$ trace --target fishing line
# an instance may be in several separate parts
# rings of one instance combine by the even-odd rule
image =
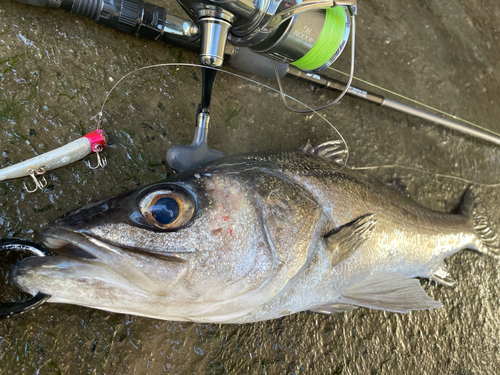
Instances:
[[[336,104],[345,96],[349,89],[351,85],[354,75],[355,49],[355,16],[351,16],[352,27],[351,30],[351,65],[349,77],[348,81],[344,89],[338,97],[333,101],[323,106],[313,109],[301,102],[296,99],[295,100],[305,106],[308,110],[298,110],[290,107],[286,101],[285,96],[289,96],[284,93],[281,81],[277,67],[276,63],[273,59],[273,65],[275,72],[280,94],[286,107],[290,110],[296,113],[303,113],[303,114],[320,111]],[[315,45],[313,48],[317,46]]]
[[[387,169],[405,169],[422,173],[432,175],[437,178],[445,178],[459,181],[467,184],[493,188],[496,187],[500,187],[500,183],[486,184],[488,183],[480,183],[457,176],[449,175],[433,172],[428,171],[423,168],[417,167],[412,167],[403,165],[395,164],[391,164],[387,165],[380,165],[360,167],[346,167],[352,170],[364,170]]]
[[[462,122],[492,134],[500,137],[500,133],[494,131],[472,122],[438,109],[429,105],[427,105],[418,101],[405,96],[396,92],[390,90],[357,77],[352,77],[356,80],[373,87],[411,102],[444,115],[453,119],[458,120]],[[346,73],[336,69],[330,66],[329,69],[345,76],[351,76]]]
[[[188,63],[163,63],[142,67],[134,70],[121,77],[115,84],[107,94],[102,104],[100,112],[91,118],[91,120],[97,118],[97,129],[100,129],[103,115],[104,107],[114,89],[126,78],[135,73],[143,70],[161,67],[178,66],[195,67],[211,69],[240,78],[247,81],[267,89],[280,95],[283,99],[286,97],[308,108],[308,113],[313,113],[317,115],[327,123],[338,135],[345,146],[346,154],[342,168],[347,167],[347,163],[349,156],[349,149],[347,143],[341,133],[334,125],[315,109],[314,109],[297,99],[276,89],[252,79],[240,75],[235,73],[226,71],[211,67]],[[351,85],[347,85],[347,89]]]
[[[323,68],[336,54],[341,52],[343,48],[344,33],[346,32],[346,24],[349,28],[347,13],[345,7],[338,6],[326,10],[324,25],[319,37],[312,48],[300,59],[290,63],[303,71],[312,71]]]
[[[404,169],[435,176],[437,178],[445,178],[462,182],[468,184],[472,184],[484,187],[500,187],[500,183],[486,184],[488,183],[480,183],[460,177],[427,171],[423,168],[406,166],[406,165],[393,164],[385,165],[358,167],[351,167],[347,165],[349,154],[348,146],[344,138],[337,128],[321,114],[304,103],[297,99],[276,89],[252,79],[230,72],[211,67],[208,69],[213,69],[242,79],[260,86],[277,93],[283,98],[287,97],[304,106],[324,120],[339,136],[346,148],[346,157],[342,168],[346,167],[352,170],[364,170],[387,169]],[[125,79],[131,75],[142,70],[150,69],[160,67],[176,66],[197,67],[206,67],[201,65],[188,63],[164,63],[139,68],[132,71],[120,78],[107,94],[101,108],[100,112],[91,119],[98,118],[97,124],[97,128],[99,128],[102,120],[104,108],[111,94],[118,85]]]

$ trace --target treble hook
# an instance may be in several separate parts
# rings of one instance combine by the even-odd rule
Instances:
[[[46,171],[44,167],[40,167],[39,169],[34,169],[30,168],[27,172],[28,174],[33,180],[35,184],[35,188],[31,190],[27,187],[26,182],[24,182],[24,186],[25,190],[29,193],[33,193],[38,190],[43,190],[47,185],[47,181],[45,177],[45,175]],[[37,176],[41,176],[40,180],[39,178],[38,180]]]
[[[95,151],[97,158],[97,164],[96,166],[92,166],[90,162],[91,161],[87,162],[87,166],[91,169],[104,168],[107,164],[107,160],[105,156],[100,157],[100,153],[103,149],[104,148],[100,145],[96,145],[96,149]]]

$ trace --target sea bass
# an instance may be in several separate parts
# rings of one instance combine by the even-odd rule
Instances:
[[[273,152],[231,156],[134,191],[84,206],[61,217],[42,233],[45,244],[60,255],[43,258],[28,258],[19,263],[13,271],[14,283],[33,295],[39,291],[51,295],[49,302],[74,304],[111,311],[169,320],[224,323],[243,323],[272,319],[307,310],[325,313],[348,311],[360,306],[395,312],[435,308],[442,306],[425,293],[416,277],[430,278],[447,286],[452,282],[442,264],[445,258],[465,248],[496,256],[500,253],[500,241],[487,220],[484,209],[471,188],[465,193],[459,214],[443,214],[424,208],[393,189],[369,181],[350,170],[324,158],[302,152]]]

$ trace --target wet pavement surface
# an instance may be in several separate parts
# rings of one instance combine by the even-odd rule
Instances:
[[[52,374],[255,373],[269,374],[294,373],[336,374],[371,373],[471,374],[496,372],[500,363],[500,278],[498,261],[466,250],[447,260],[456,287],[450,288],[422,281],[428,294],[445,305],[440,309],[403,315],[363,309],[331,316],[305,312],[272,321],[241,325],[220,325],[171,322],[110,313],[81,307],[48,304],[21,317],[0,322],[0,374]],[[92,21],[65,12],[1,0],[0,13],[0,166],[7,166],[72,141],[96,127],[91,117],[98,113],[107,92],[124,74],[146,65],[175,62],[199,62],[195,54],[167,45],[146,41],[95,25]],[[461,0],[381,1],[369,0],[359,3],[356,76],[500,133],[500,8],[495,0]],[[28,194],[22,189],[23,179],[0,183],[0,237],[12,236],[38,240],[40,232],[57,217],[84,204],[163,179],[172,173],[165,164],[165,154],[170,145],[191,143],[196,107],[200,99],[201,75],[198,68],[170,67],[141,71],[119,85],[105,106],[103,127],[109,133],[108,166],[103,170],[90,170],[82,161],[48,173],[48,186],[43,193]],[[340,104],[322,112],[343,134],[349,146],[351,167],[399,165],[391,168],[376,168],[363,172],[370,178],[388,183],[400,177],[414,200],[431,209],[448,212],[454,210],[469,182],[440,177],[450,174],[480,184],[500,183],[500,148],[436,125],[347,97]],[[246,151],[293,150],[308,140],[315,144],[338,136],[319,116],[293,114],[285,108],[277,94],[237,77],[218,74],[213,95],[209,145],[228,154]],[[285,78],[285,91],[310,105],[318,106],[332,100],[336,94]],[[500,224],[500,187],[480,186],[479,191],[492,218]],[[346,72],[350,61],[346,52],[333,66]],[[157,0],[157,4],[180,11],[174,3]],[[276,88],[275,81],[252,77]],[[360,87],[372,90],[365,83],[353,82]],[[326,74],[338,78],[332,70]]]

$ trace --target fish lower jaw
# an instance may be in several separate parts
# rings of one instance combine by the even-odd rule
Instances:
[[[197,311],[203,308],[193,306],[188,308],[174,303],[167,298],[150,294],[138,288],[120,275],[97,259],[93,260],[85,259],[81,260],[57,256],[43,258],[35,257],[27,258],[21,262],[13,273],[13,278],[16,285],[25,291],[33,295],[40,292],[50,295],[48,302],[77,305],[118,313],[123,313],[165,320],[202,322],[207,323],[229,323],[240,320],[244,321],[250,310],[201,315]]]
[[[24,259],[16,265],[12,272],[13,281],[17,286],[32,295],[41,292],[52,296],[49,302],[57,301],[62,303],[81,304],[80,302],[93,295],[101,295],[105,298],[111,298],[128,293],[142,293],[139,289],[98,259],[89,259],[59,256],[51,256],[49,257],[32,257]]]

